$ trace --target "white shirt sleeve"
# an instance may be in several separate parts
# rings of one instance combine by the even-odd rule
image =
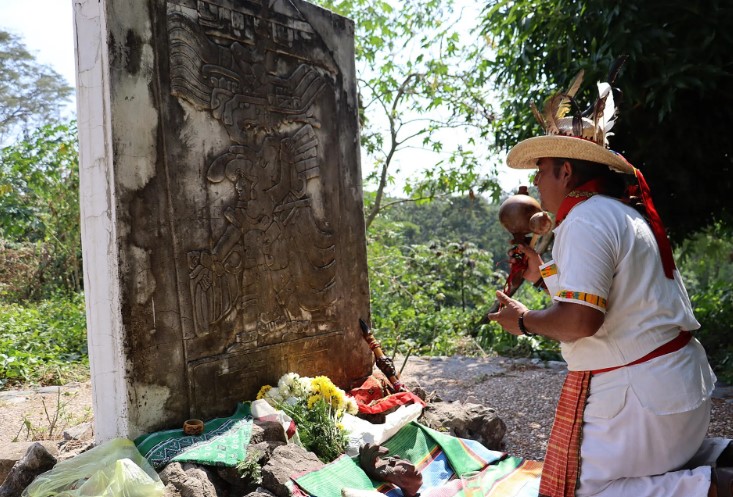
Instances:
[[[619,243],[608,229],[601,229],[586,218],[569,219],[561,226],[562,234],[559,238],[560,244],[555,246],[553,253],[558,270],[557,290],[553,293],[553,299],[585,305],[595,308],[605,313],[619,253]]]

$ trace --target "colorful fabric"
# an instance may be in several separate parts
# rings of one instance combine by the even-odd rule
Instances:
[[[574,497],[579,474],[580,459],[579,461],[583,414],[589,391],[591,373],[587,371],[569,371],[561,392],[549,441],[541,476],[539,497]]]
[[[382,445],[390,451],[388,456],[398,456],[414,464],[423,477],[423,484],[419,491],[421,497],[440,497],[463,496],[459,475],[469,471],[484,470],[485,497],[535,497],[537,493],[540,463],[505,456],[502,452],[490,451],[478,442],[459,438],[435,431],[417,423],[411,423]],[[402,490],[390,484],[371,480],[358,465],[358,458],[343,456],[319,470],[295,478],[298,487],[307,495],[322,497],[340,497],[342,488],[380,491],[390,497],[402,497]]]
[[[582,292],[578,292],[563,290],[558,292],[557,292],[555,296],[561,299],[575,300],[585,302],[597,307],[604,309],[607,307],[607,300],[602,297],[588,293]]]
[[[540,273],[542,277],[543,278],[547,278],[558,273],[556,264],[553,263],[543,267],[540,269]]]
[[[606,190],[605,183],[602,179],[593,179],[577,187],[566,196],[559,207],[556,216],[556,225],[559,225],[565,218],[573,207],[578,204],[599,193],[602,193]]]
[[[238,404],[236,411],[233,415],[227,418],[217,418],[206,422],[202,435],[194,436],[185,435],[182,429],[166,430],[140,436],[134,441],[138,450],[154,468],[159,469],[171,462],[192,462],[205,465],[233,467],[245,459],[247,447],[251,437],[253,421],[250,410],[250,402]]]
[[[355,398],[360,413],[369,414],[379,414],[403,405],[418,404],[424,407],[426,405],[424,401],[411,392],[405,391],[387,395],[386,388],[379,378],[373,376],[369,376],[362,385],[349,391],[349,395]]]

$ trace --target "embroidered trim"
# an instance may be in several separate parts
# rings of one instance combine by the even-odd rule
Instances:
[[[579,292],[567,291],[564,290],[557,292],[556,296],[563,298],[583,301],[602,308],[605,309],[607,306],[607,300],[599,296],[583,292]]]
[[[541,269],[540,268],[540,273],[543,279],[553,275],[557,274],[558,270],[556,264],[552,264],[550,265],[545,267]]]
[[[597,194],[597,192],[585,191],[580,191],[574,190],[567,194],[567,197],[576,198],[589,198]]]

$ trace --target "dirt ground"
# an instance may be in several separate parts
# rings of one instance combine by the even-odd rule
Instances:
[[[498,357],[475,358],[455,356],[451,357],[411,357],[405,365],[401,378],[410,389],[418,386],[446,401],[471,402],[494,408],[506,424],[505,450],[511,454],[532,459],[543,459],[554,415],[554,408],[566,373],[563,363],[535,364],[527,360],[515,360]],[[90,382],[30,390],[0,391],[0,446],[5,442],[61,438],[65,429],[92,421],[92,390]],[[709,435],[733,438],[733,386],[717,388],[713,404]],[[395,361],[399,370],[402,366],[402,361]]]
[[[13,441],[50,440],[61,439],[64,430],[93,420],[91,382],[70,384],[60,387],[45,387],[36,389],[0,391],[0,444]]]

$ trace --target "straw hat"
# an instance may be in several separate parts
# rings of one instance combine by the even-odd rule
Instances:
[[[634,174],[634,167],[619,154],[608,148],[608,139],[617,115],[610,84],[598,82],[599,97],[584,117],[574,99],[583,77],[583,70],[576,75],[568,91],[555,94],[547,100],[541,114],[533,104],[531,106],[535,117],[545,130],[546,136],[535,137],[524,140],[513,147],[507,157],[508,166],[515,169],[527,169],[536,168],[538,159],[545,157],[579,159],[606,165],[617,172]],[[574,110],[572,117],[565,115]]]

